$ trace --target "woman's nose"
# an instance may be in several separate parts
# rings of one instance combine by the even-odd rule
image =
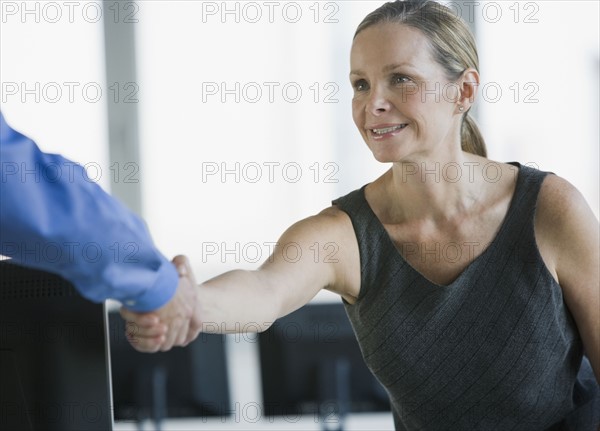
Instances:
[[[374,86],[369,97],[367,101],[366,110],[373,115],[377,115],[389,111],[391,104],[384,90],[380,88]]]

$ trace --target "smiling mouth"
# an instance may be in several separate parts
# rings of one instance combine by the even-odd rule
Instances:
[[[409,125],[407,124],[402,124],[400,125],[383,128],[372,129],[368,129],[376,136],[381,136],[395,132],[403,129]]]

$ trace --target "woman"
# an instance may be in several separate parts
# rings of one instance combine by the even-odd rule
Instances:
[[[596,380],[600,381],[600,333],[597,329],[600,314],[598,222],[578,191],[564,179],[525,166],[488,161],[484,141],[469,114],[479,81],[477,52],[473,38],[465,24],[437,2],[390,2],[367,16],[357,29],[352,47],[350,79],[354,90],[353,117],[357,128],[378,161],[392,163],[391,169],[370,184],[334,201],[332,206],[291,226],[280,239],[272,256],[257,271],[231,271],[199,285],[187,341],[197,334],[198,325],[209,322],[221,332],[238,331],[247,327],[266,329],[274,320],[304,305],[323,288],[341,295],[368,365],[389,393],[396,429],[592,429],[598,390],[587,359],[582,360],[582,347],[591,361]],[[173,337],[164,325],[140,326],[138,347],[151,351],[173,344]],[[123,310],[123,317],[142,325],[142,316]],[[286,255],[289,244],[303,252],[291,259]],[[334,257],[323,251],[328,244],[337,245]],[[315,261],[314,244],[322,249]]]

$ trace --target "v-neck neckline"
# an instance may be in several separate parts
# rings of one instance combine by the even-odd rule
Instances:
[[[374,218],[377,222],[376,224],[388,246],[392,249],[400,262],[408,267],[416,275],[433,287],[441,289],[449,289],[461,281],[467,274],[471,272],[483,261],[503,235],[511,218],[512,213],[514,213],[517,199],[523,180],[523,168],[521,164],[517,162],[508,162],[519,169],[516,183],[510,203],[506,213],[493,239],[481,253],[476,257],[448,284],[440,284],[431,280],[418,270],[406,260],[398,248],[394,243],[390,235],[381,221],[376,215],[366,198],[365,191],[368,184],[364,185],[360,190],[360,195],[369,212],[369,215]]]

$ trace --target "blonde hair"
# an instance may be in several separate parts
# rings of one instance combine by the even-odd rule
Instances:
[[[432,49],[433,58],[444,69],[449,80],[457,80],[466,69],[472,68],[478,71],[479,64],[475,41],[472,33],[465,22],[448,8],[434,1],[428,0],[423,1],[409,0],[403,1],[397,0],[393,2],[388,2],[366,16],[357,28],[354,37],[367,28],[376,24],[390,22],[403,24],[420,30],[427,38]],[[467,110],[463,115],[461,127],[461,146],[464,151],[485,157],[487,156],[485,141],[476,123]]]

